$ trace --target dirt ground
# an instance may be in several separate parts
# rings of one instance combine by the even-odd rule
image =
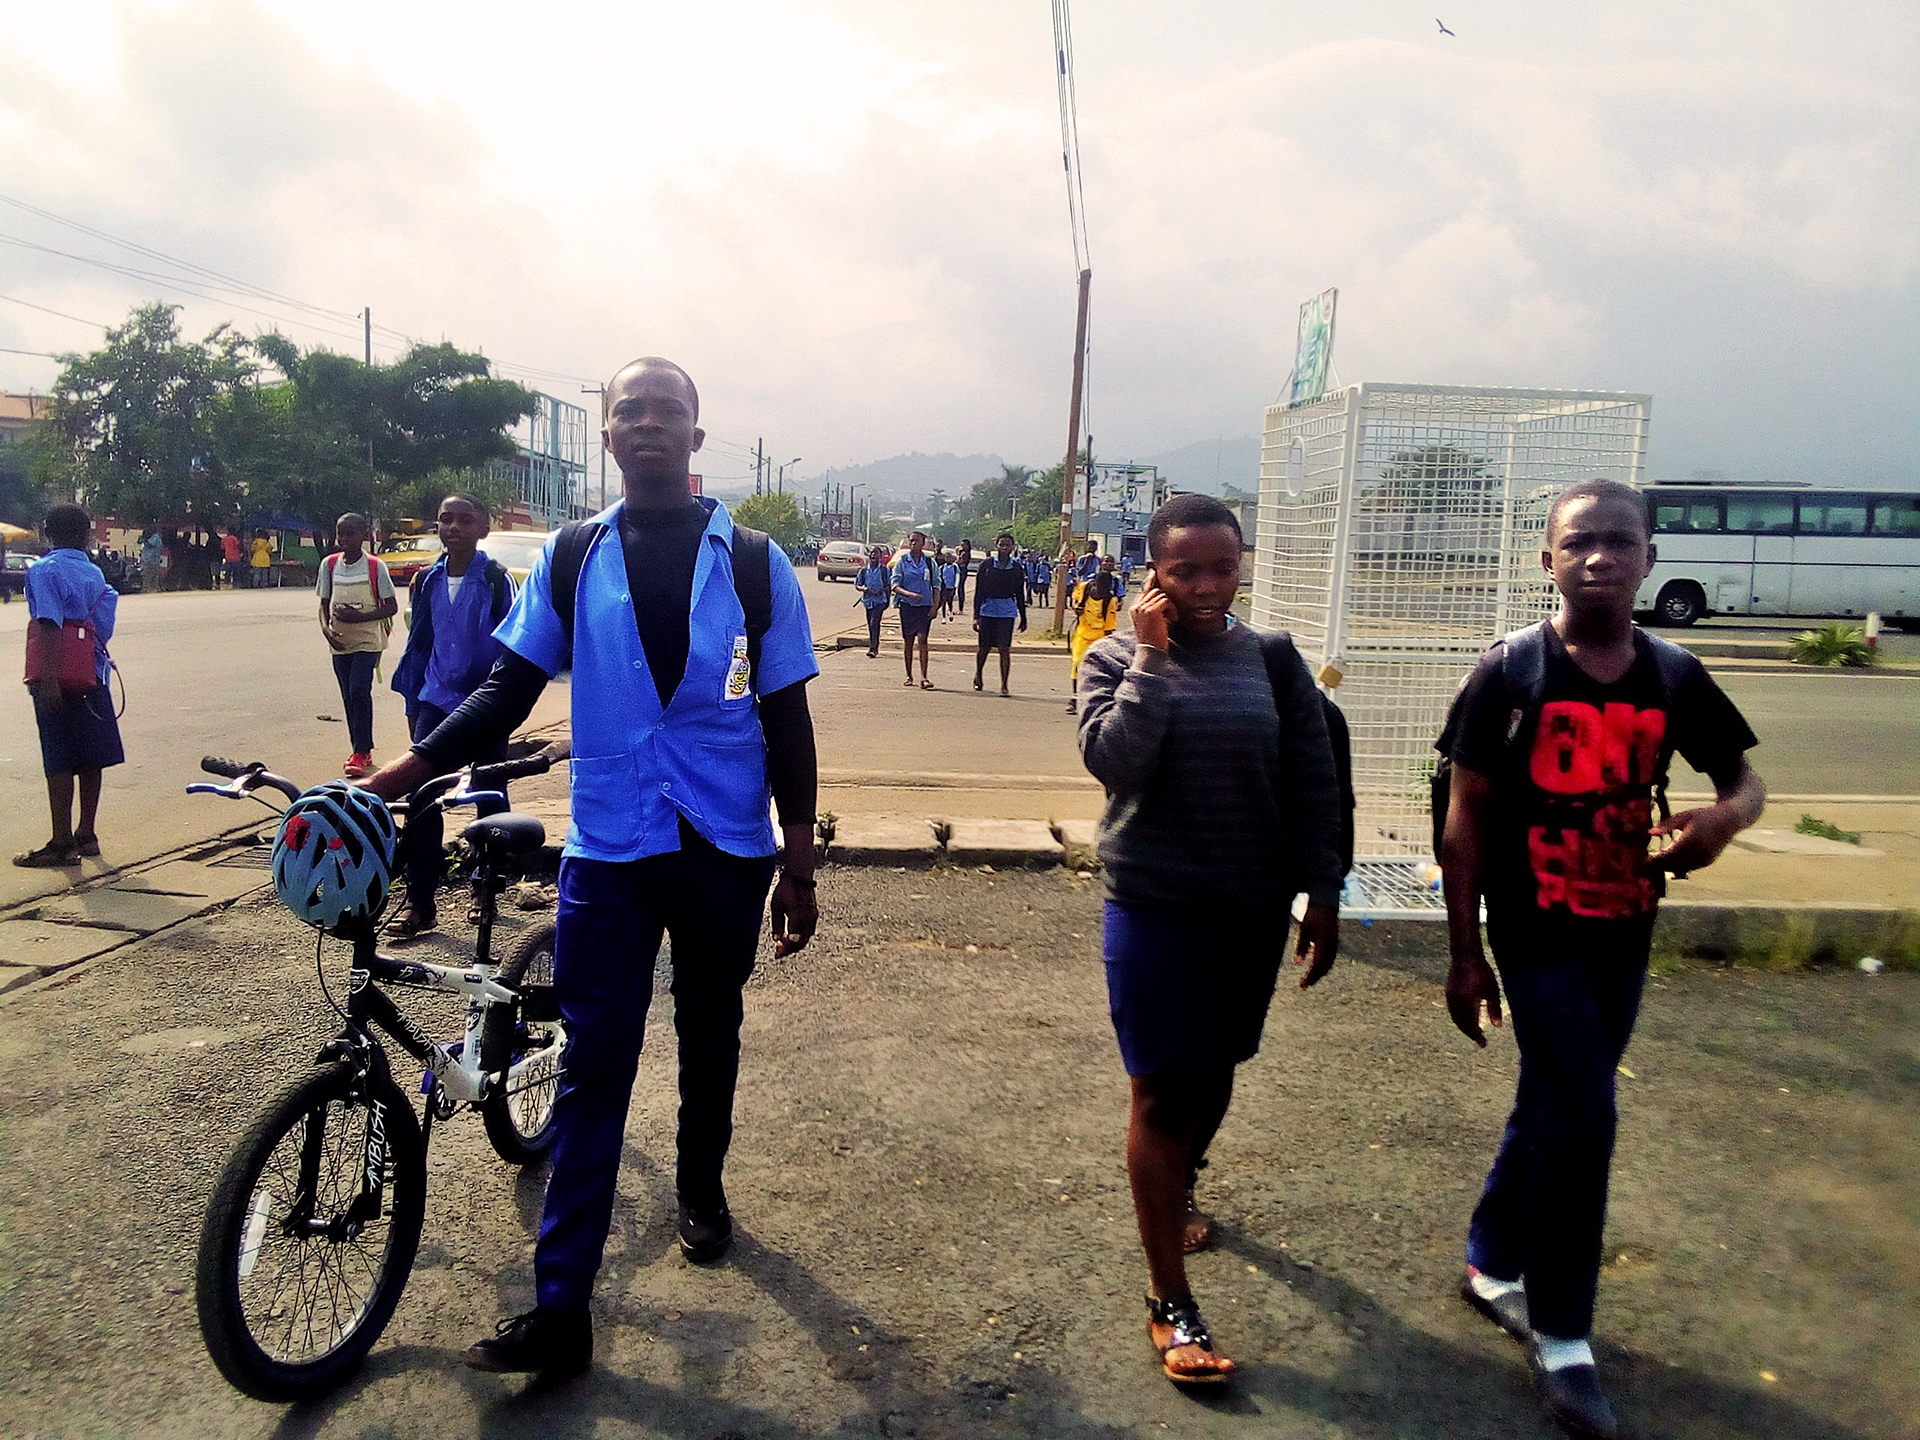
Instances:
[[[825,870],[825,932],[803,956],[765,964],[753,983],[730,1191],[742,1238],[720,1268],[689,1268],[672,1247],[670,997],[658,993],[597,1314],[598,1354],[592,1374],[550,1390],[464,1370],[460,1350],[532,1300],[531,1250],[542,1180],[499,1163],[471,1115],[435,1130],[426,1235],[407,1296],[362,1374],[325,1402],[286,1409],[246,1402],[224,1386],[200,1347],[191,1302],[192,1247],[217,1168],[239,1131],[333,1028],[315,980],[312,943],[263,895],[0,1005],[0,1436],[1047,1437],[1546,1437],[1518,1349],[1454,1299],[1463,1227],[1511,1095],[1511,1039],[1479,1055],[1449,1029],[1437,1002],[1440,931],[1408,943],[1352,927],[1347,961],[1314,993],[1283,986],[1202,1188],[1226,1238],[1192,1273],[1221,1343],[1244,1367],[1229,1396],[1199,1403],[1161,1381],[1144,1336],[1143,1278],[1119,1156],[1126,1090],[1105,1013],[1097,885],[1070,876]],[[1596,1348],[1630,1434],[1681,1437],[1887,1437],[1920,1435],[1920,1144],[1920,976],[1682,970],[1655,978],[1628,1068]]]

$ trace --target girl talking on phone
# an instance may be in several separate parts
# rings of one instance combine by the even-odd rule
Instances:
[[[1294,894],[1309,897],[1295,952],[1305,989],[1326,974],[1336,959],[1342,804],[1321,699],[1289,639],[1255,634],[1229,617],[1239,581],[1242,541],[1235,513],[1210,497],[1186,493],[1166,502],[1149,521],[1148,536],[1154,564],[1132,611],[1133,635],[1102,638],[1087,650],[1079,674],[1079,742],[1085,764],[1109,792],[1097,840],[1107,888],[1104,947],[1111,1011],[1132,1094],[1125,1158],[1148,1272],[1149,1337],[1168,1379],[1183,1385],[1224,1383],[1235,1366],[1215,1346],[1188,1284],[1184,1256],[1212,1242],[1212,1224],[1197,1208],[1193,1185],[1230,1102],[1235,1067],[1255,1054],[1278,977]]]

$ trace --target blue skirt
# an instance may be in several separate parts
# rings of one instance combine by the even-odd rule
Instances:
[[[1104,949],[1111,1015],[1128,1076],[1230,1068],[1255,1056],[1287,945],[1286,905],[1253,910],[1145,905],[1108,899],[1105,906]]]
[[[52,709],[36,704],[34,708],[42,745],[44,773],[49,776],[81,774],[124,763],[124,754],[109,688],[102,686],[83,692],[66,692],[61,706]]]

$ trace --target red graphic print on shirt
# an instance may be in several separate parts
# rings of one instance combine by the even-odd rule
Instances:
[[[1542,708],[1529,759],[1529,778],[1553,808],[1557,824],[1530,825],[1527,836],[1538,909],[1562,908],[1578,916],[1625,919],[1653,909],[1658,893],[1646,865],[1651,812],[1650,793],[1666,728],[1666,712],[1615,702],[1599,705],[1567,700],[1549,702]]]

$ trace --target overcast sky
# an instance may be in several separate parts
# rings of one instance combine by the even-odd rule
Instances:
[[[704,468],[724,479],[758,435],[803,473],[906,451],[986,451],[1045,464],[1064,450],[1075,288],[1044,0],[765,0],[697,5],[274,0],[173,4],[62,2],[7,6],[0,29],[0,193],[339,313],[370,305],[378,325],[480,349],[567,399],[638,352],[670,355],[696,375],[716,448]],[[1920,485],[1920,7],[1908,0],[1799,4],[1348,3],[1080,0],[1073,17],[1094,294],[1090,426],[1107,459],[1255,432],[1289,368],[1297,303],[1329,284],[1342,291],[1334,363],[1341,379],[1646,390],[1654,393],[1652,473],[1725,472]],[[0,294],[99,323],[157,295],[185,299],[189,327],[274,322],[226,304],[0,242]],[[97,329],[0,300],[0,347],[87,348]],[[137,265],[125,252],[0,203],[0,236]],[[358,325],[267,304],[294,337],[358,353]],[[45,387],[53,361],[0,353],[0,387]]]

